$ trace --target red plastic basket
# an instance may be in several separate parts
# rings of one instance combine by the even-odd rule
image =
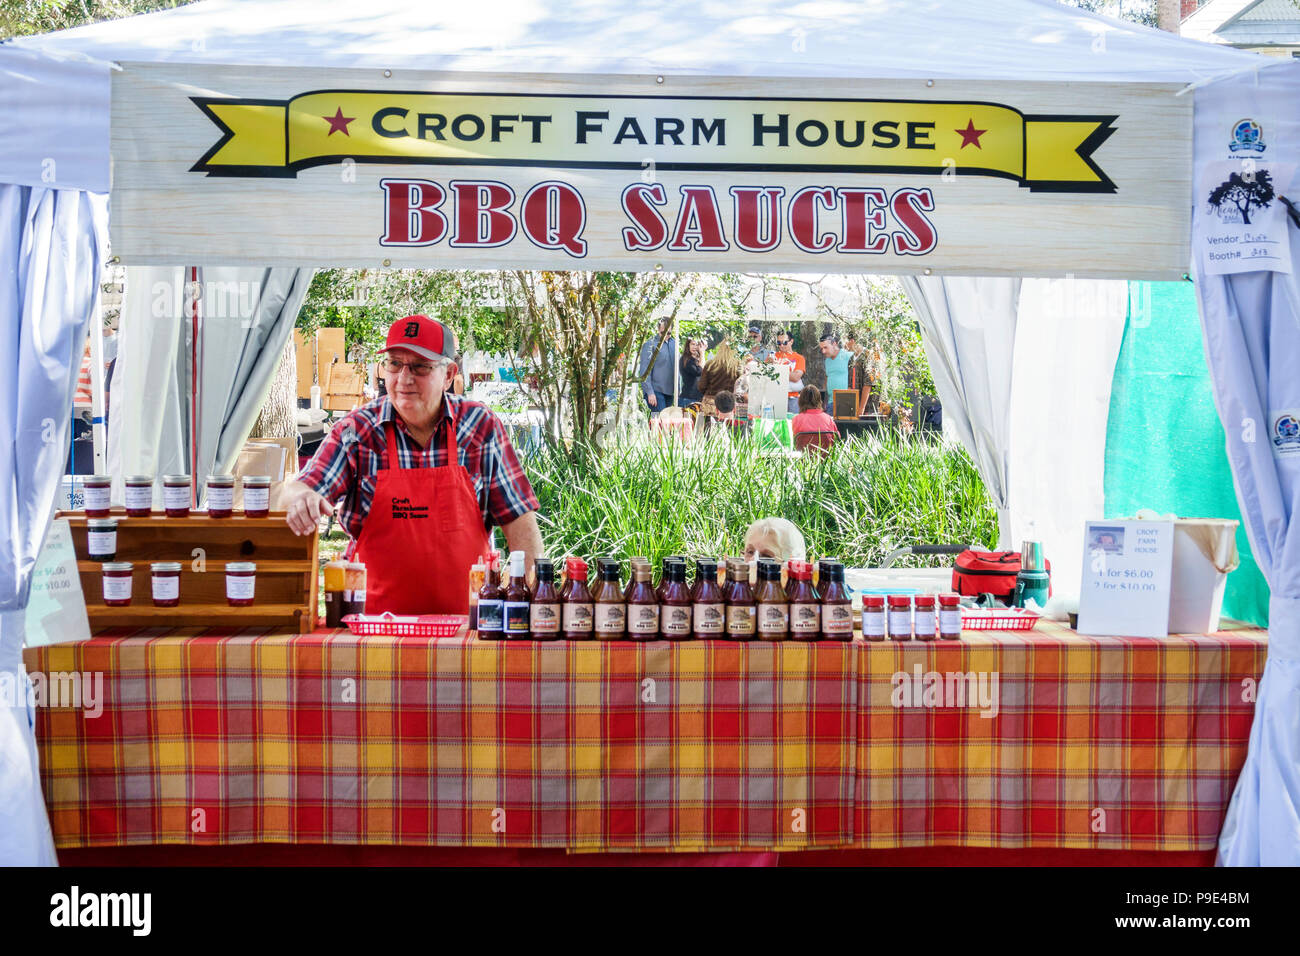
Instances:
[[[377,615],[345,615],[342,620],[352,634],[363,636],[387,635],[396,636],[453,637],[468,621],[468,616],[446,614],[402,616],[385,612]]]
[[[982,611],[964,611],[962,615],[962,627],[966,630],[984,630],[1023,631],[1033,629],[1039,617],[1037,613],[1017,608]]]

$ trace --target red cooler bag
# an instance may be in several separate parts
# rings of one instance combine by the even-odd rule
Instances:
[[[976,596],[987,592],[1005,601],[1014,599],[1017,575],[1021,566],[1021,554],[1017,551],[977,551],[968,549],[957,556],[953,572],[953,591],[965,596]],[[1045,564],[1050,574],[1050,560]]]

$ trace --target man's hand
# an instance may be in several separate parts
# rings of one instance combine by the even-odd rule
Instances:
[[[646,399],[648,404],[651,408],[657,408],[657,398],[654,393],[650,393],[646,395]]]
[[[313,489],[301,482],[288,480],[283,487],[282,498],[286,513],[286,522],[294,533],[301,536],[310,534],[317,530],[319,518],[335,513],[333,505]]]

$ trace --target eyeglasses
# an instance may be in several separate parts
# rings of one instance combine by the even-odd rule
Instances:
[[[437,368],[441,368],[444,363],[415,362],[404,362],[400,360],[385,357],[382,364],[385,371],[394,376],[399,375],[404,368],[409,369],[412,375],[419,378],[427,377]]]

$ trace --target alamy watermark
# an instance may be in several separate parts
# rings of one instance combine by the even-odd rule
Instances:
[[[99,718],[103,711],[103,672],[28,672],[27,681],[23,681],[20,675],[7,671],[0,673],[0,706],[11,708],[28,707],[81,709],[87,719]]]
[[[905,671],[895,672],[892,677],[891,705],[897,708],[923,707],[928,708],[947,708],[962,707],[979,708],[980,718],[991,719],[998,715],[1000,679],[998,672],[950,672],[924,671],[918,662],[910,675]]]

